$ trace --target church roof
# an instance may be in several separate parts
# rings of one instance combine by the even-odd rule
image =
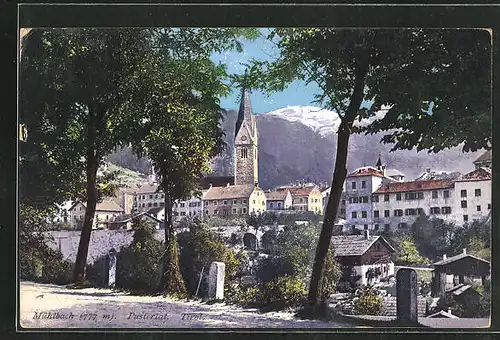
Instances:
[[[253,184],[246,185],[233,185],[218,187],[213,187],[208,190],[203,199],[206,200],[230,199],[237,198],[248,198],[256,188]]]
[[[238,113],[238,118],[236,123],[235,138],[239,131],[243,121],[246,120],[249,124],[254,120],[250,99],[250,93],[249,88],[243,87],[241,95],[241,99],[240,106]],[[247,128],[251,129],[250,133],[253,137],[253,127],[251,123]]]

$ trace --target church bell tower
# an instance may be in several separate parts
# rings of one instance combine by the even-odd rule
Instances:
[[[235,172],[235,185],[250,185],[258,186],[258,136],[255,116],[253,115],[250,100],[250,92],[247,88],[243,87],[241,97],[240,107],[239,109],[235,132],[235,153],[234,158]]]

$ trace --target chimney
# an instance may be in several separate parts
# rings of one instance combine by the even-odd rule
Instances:
[[[466,252],[466,248],[463,248],[463,254],[466,255],[467,253]]]
[[[448,255],[444,254],[443,253],[442,260],[447,260],[447,256]]]
[[[368,240],[370,235],[369,234],[369,230],[364,230],[364,236],[366,240]]]
[[[431,171],[430,167],[429,169],[428,167],[426,170],[426,173],[430,173]]]
[[[448,314],[452,314],[451,308],[449,306],[448,310]]]

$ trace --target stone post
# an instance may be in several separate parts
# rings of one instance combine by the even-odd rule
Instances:
[[[210,299],[222,300],[224,297],[224,286],[225,268],[225,264],[221,262],[212,262],[209,270],[208,285],[208,295]]]
[[[407,324],[416,324],[418,315],[418,304],[417,297],[418,293],[417,276],[416,270],[403,268],[398,271],[396,275],[396,285],[397,307],[397,320],[402,323]]]
[[[108,279],[107,282],[107,286],[110,287],[114,287],[116,282],[116,250],[113,248],[109,250],[109,251],[107,259],[107,264],[108,262],[106,274]]]

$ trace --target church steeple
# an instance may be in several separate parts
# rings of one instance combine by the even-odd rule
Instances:
[[[377,160],[376,166],[378,170],[381,170],[382,168],[381,154],[379,152],[378,162]]]
[[[235,185],[258,185],[258,136],[255,116],[253,114],[250,99],[250,90],[243,84],[241,95],[241,100],[235,130],[235,156],[234,160],[235,170]]]

